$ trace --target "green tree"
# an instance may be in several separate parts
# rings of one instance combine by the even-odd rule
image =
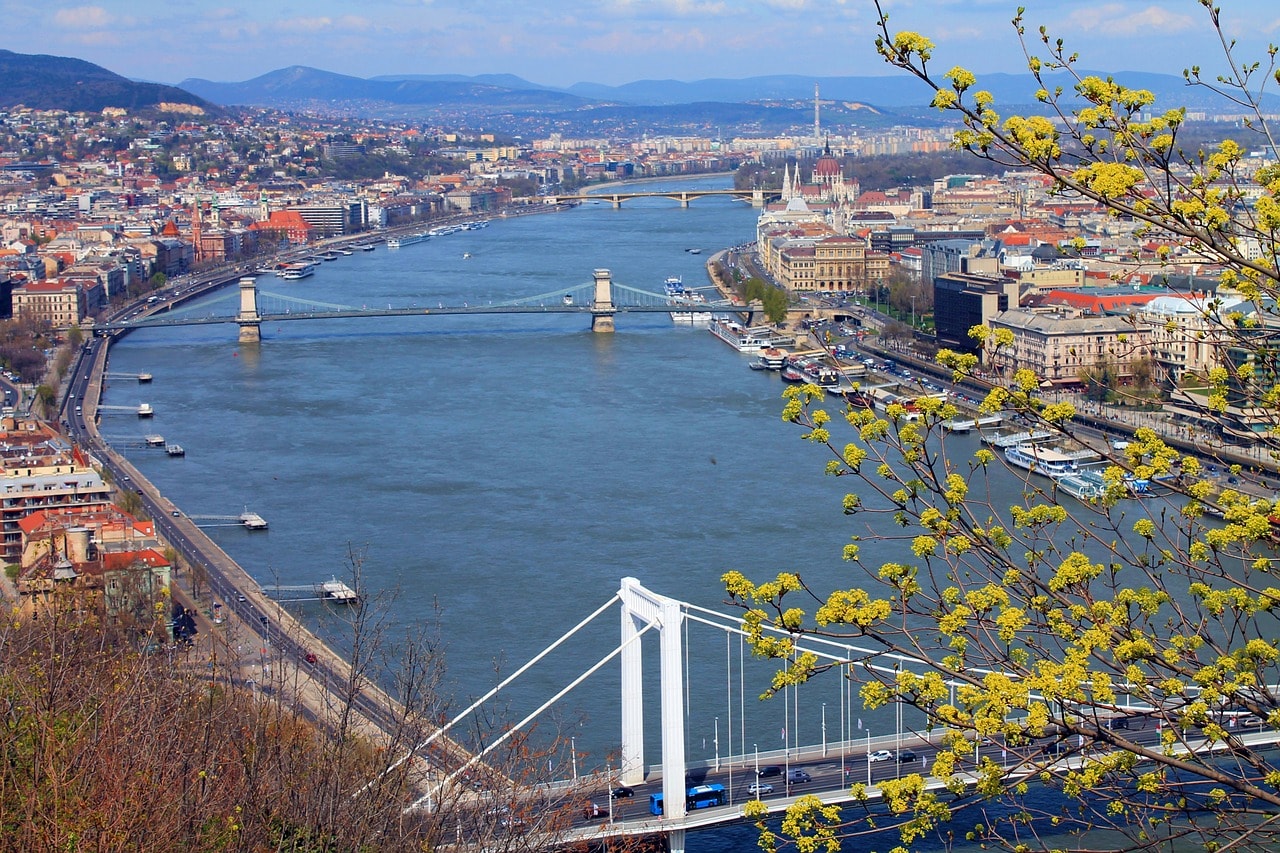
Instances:
[[[961,453],[940,426],[958,413],[951,403],[922,398],[918,420],[896,405],[881,414],[858,408],[832,414],[812,388],[788,388],[784,414],[825,457],[825,472],[850,484],[842,504],[851,524],[848,584],[838,589],[813,589],[794,571],[757,583],[738,571],[724,575],[727,593],[745,608],[756,654],[779,661],[773,691],[828,675],[856,679],[867,708],[906,708],[940,750],[926,777],[914,772],[879,785],[890,816],[872,812],[865,785],[852,788],[855,808],[836,813],[809,797],[796,802],[783,825],[761,835],[766,850],[794,838],[798,849],[813,849],[842,834],[895,825],[906,847],[935,832],[1016,850],[1074,848],[1275,850],[1280,840],[1280,756],[1260,742],[1280,732],[1280,584],[1276,584],[1278,503],[1209,476],[1200,456],[1180,451],[1144,427],[1121,453],[1077,430],[1074,405],[1041,397],[1041,377],[1022,367],[987,394],[980,412],[1013,414],[1108,453],[1102,495],[1084,502],[1069,498],[1048,478],[1010,468],[990,449]],[[1028,40],[1020,10],[1013,23],[1049,115],[1001,116],[991,95],[963,67],[934,73],[932,41],[916,32],[892,33],[881,9],[878,49],[888,63],[916,77],[933,92],[933,105],[961,124],[954,145],[987,162],[1039,172],[1069,196],[1087,199],[1222,268],[1221,285],[1205,315],[1218,363],[1210,375],[1209,410],[1225,417],[1227,396],[1276,371],[1280,165],[1246,160],[1245,151],[1273,144],[1258,97],[1277,74],[1274,47],[1260,63],[1239,61],[1224,35],[1229,72],[1211,81],[1190,68],[1187,81],[1222,94],[1250,118],[1213,147],[1183,145],[1184,110],[1159,107],[1150,93],[1077,71],[1075,55],[1043,28]],[[1170,478],[1173,502],[1127,502],[1127,476]],[[1266,385],[1249,402],[1274,425],[1260,442],[1275,454],[1280,393]],[[1024,484],[1011,506],[992,502],[987,480],[1016,476]],[[806,649],[810,636],[842,641],[858,649],[833,662]],[[942,350],[936,358],[960,379],[977,370],[981,357]],[[959,804],[989,802],[979,826],[947,826]],[[1013,344],[1011,331],[977,328],[984,356]],[[1045,832],[1091,834],[1085,843],[1045,837]],[[1208,24],[1221,32],[1218,7],[1205,3]],[[1052,788],[1059,800],[1037,796],[1032,787]]]

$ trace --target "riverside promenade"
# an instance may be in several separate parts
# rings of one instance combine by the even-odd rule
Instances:
[[[437,732],[433,723],[409,711],[377,683],[376,673],[356,668],[277,601],[264,593],[262,584],[236,562],[101,435],[95,422],[109,357],[109,338],[92,338],[80,351],[80,359],[69,376],[83,414],[67,421],[67,434],[122,491],[133,490],[154,522],[157,536],[178,555],[173,576],[175,600],[194,605],[200,636],[209,637],[208,645],[198,647],[212,662],[216,657],[240,670],[240,685],[299,708],[321,729],[330,729],[338,719],[375,745],[401,751]],[[447,737],[436,737],[429,756],[416,756],[410,776],[424,793],[431,783],[428,772],[446,771],[470,762],[472,754]],[[219,602],[226,620],[216,624],[211,617],[213,601]],[[177,571],[184,562],[188,571]]]

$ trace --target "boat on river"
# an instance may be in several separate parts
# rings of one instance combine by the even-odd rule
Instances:
[[[1041,444],[1021,443],[1005,448],[1005,458],[1011,465],[1057,480],[1067,476],[1083,473],[1079,463],[1084,457],[1079,453],[1065,451],[1059,448]]]
[[[387,240],[387,247],[396,249],[423,242],[430,238],[428,233],[423,234],[405,235],[397,237],[392,237]]]
[[[1057,482],[1058,489],[1085,503],[1096,501],[1105,495],[1107,489],[1106,482],[1102,475],[1096,471],[1085,470],[1061,477]]]
[[[725,318],[712,318],[708,327],[713,335],[743,353],[757,353],[764,349],[794,346],[796,338],[776,331],[768,326],[745,327],[738,322]]]
[[[1044,429],[1020,430],[999,428],[988,432],[981,432],[981,439],[983,443],[1003,449],[1020,444],[1031,443],[1048,439],[1053,437],[1053,433]]]
[[[276,275],[280,278],[286,280],[299,280],[310,276],[314,274],[314,266],[309,263],[296,263],[285,265],[276,271]]]

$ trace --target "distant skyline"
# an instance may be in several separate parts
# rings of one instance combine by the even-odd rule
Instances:
[[[617,85],[644,79],[691,80],[785,74],[819,77],[893,74],[874,53],[875,21],[871,0],[547,0],[537,3],[509,0],[265,0],[104,0],[84,2],[1,0],[6,48],[21,53],[43,53],[81,58],[130,78],[175,84],[191,76],[222,82],[243,81],[286,66],[303,65],[362,78],[394,74],[514,74],[536,84],[565,87],[581,81]],[[1081,56],[1082,68],[1179,74],[1186,64],[1199,64],[1206,72],[1220,70],[1221,49],[1207,24],[1208,16],[1195,0],[1152,2],[1054,0],[1025,3],[1029,38],[1042,24]],[[934,63],[940,72],[960,64],[978,73],[1024,72],[1026,65],[1009,22],[1018,4],[1004,0],[886,0],[892,30],[922,31],[937,43]],[[1219,0],[1228,35],[1240,43],[1242,60],[1264,60],[1267,41],[1280,38],[1280,7],[1271,0]]]

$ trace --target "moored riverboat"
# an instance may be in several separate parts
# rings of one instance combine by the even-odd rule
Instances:
[[[740,352],[749,353],[759,352],[764,349],[794,346],[796,338],[778,332],[767,326],[745,327],[735,321],[724,318],[713,318],[709,324],[711,333]]]

